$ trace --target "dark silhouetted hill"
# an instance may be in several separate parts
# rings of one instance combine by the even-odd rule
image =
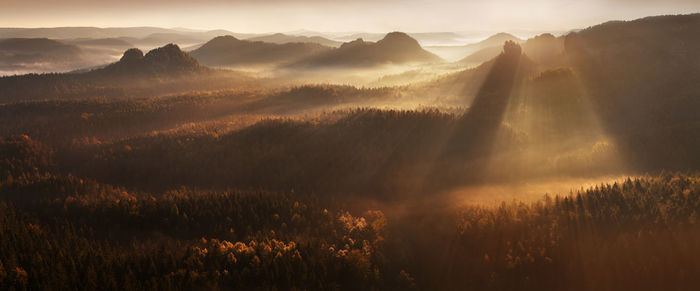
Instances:
[[[160,33],[154,33],[147,36],[143,38],[132,40],[133,44],[143,47],[159,47],[168,44],[172,43],[180,45],[188,45],[197,44],[205,42],[210,39],[209,35],[200,33],[192,33],[170,32],[162,32]]]
[[[0,103],[5,103],[41,99],[74,99],[99,97],[154,96],[194,90],[211,90],[258,85],[253,79],[243,73],[231,71],[212,69],[201,65],[193,58],[179,49],[177,45],[172,44],[149,51],[145,56],[139,49],[130,49],[126,51],[120,60],[104,67],[87,71],[78,71],[70,73],[30,74],[4,77],[0,77]]]
[[[423,49],[417,41],[406,34],[401,32],[393,32],[388,34],[382,39],[377,42],[366,42],[361,39],[345,43],[338,48],[309,58],[292,65],[296,67],[358,67],[391,64],[426,63],[432,63],[444,61],[441,58]]]
[[[535,61],[544,65],[553,66],[561,66],[565,65],[566,61],[564,58],[564,48],[565,36],[557,37],[549,33],[545,33],[529,39],[522,44],[524,52]]]
[[[597,108],[597,113],[608,131],[622,137],[617,141],[627,152],[634,153],[626,159],[637,166],[677,168],[681,165],[690,168],[700,164],[700,160],[694,157],[700,144],[700,67],[700,14],[649,17],[631,21],[614,21],[591,27],[567,36],[565,42],[566,55],[578,73]]]
[[[329,50],[331,48],[314,43],[293,43],[279,44],[254,41],[241,40],[229,35],[214,38],[197,49],[191,52],[191,55],[204,65],[213,66],[259,65],[273,65],[289,63],[303,58]]]
[[[462,43],[459,39],[464,37],[454,32],[422,32],[416,33],[410,32],[406,33],[423,45],[441,45],[455,43]],[[347,42],[361,38],[366,41],[370,41],[375,42],[380,40],[386,35],[381,33],[367,33],[363,32],[361,33],[355,33],[333,38],[335,39]]]
[[[184,52],[175,44],[168,44],[168,45],[152,50],[145,55],[138,49],[130,49],[125,52],[123,56],[118,62],[111,64],[104,68],[92,71],[88,74],[107,74],[112,75],[116,74],[139,75],[152,75],[156,74],[165,75],[176,75],[188,73],[194,73],[207,71],[208,69],[200,65],[195,59]]]

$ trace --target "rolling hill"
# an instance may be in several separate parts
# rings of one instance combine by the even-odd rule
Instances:
[[[44,38],[13,38],[0,40],[0,71],[30,71],[37,70],[60,71],[74,69],[78,66],[86,64],[83,60],[83,52],[78,46],[67,44],[57,41]]]
[[[128,48],[133,47],[133,44],[123,39],[117,38],[79,38],[75,39],[71,39],[63,40],[64,42],[81,46],[99,47],[122,48]]]
[[[513,41],[517,43],[523,42],[520,38],[507,33],[499,33],[489,37],[486,39],[479,42],[461,46],[427,46],[426,49],[448,60],[459,60],[480,51],[488,51],[489,47],[491,51],[494,51],[500,49],[506,41]]]
[[[291,66],[304,68],[325,67],[365,67],[390,64],[429,63],[435,63],[443,61],[441,58],[423,49],[417,41],[406,34],[401,32],[393,32],[388,34],[382,39],[376,42],[366,42],[361,39],[345,43],[338,48],[308,58],[300,61]]]
[[[121,59],[117,62],[109,65],[104,68],[91,71],[87,74],[98,74],[139,75],[172,75],[203,72],[210,70],[201,65],[193,58],[179,49],[177,45],[171,44],[152,50],[144,55],[142,51],[138,49],[130,49],[126,51]]]
[[[462,44],[460,39],[464,36],[454,32],[409,32],[408,35],[415,39],[424,46],[429,45]],[[366,41],[371,41],[375,42],[380,40],[386,35],[381,33],[374,33],[360,32],[358,33],[353,33],[339,36],[333,39],[348,42],[360,38]]]
[[[314,43],[326,46],[332,47],[336,47],[341,46],[342,42],[331,40],[327,38],[319,36],[304,36],[288,35],[280,33],[273,34],[245,39],[248,41],[251,41],[256,42],[256,41],[279,44],[294,43]]]
[[[32,74],[0,77],[0,104],[7,103],[40,99],[76,99],[100,97],[118,98],[123,97],[151,96],[203,89],[212,90],[235,87],[242,88],[246,86],[260,86],[257,82],[243,73],[237,72],[212,69],[201,65],[193,58],[181,50],[177,45],[171,44],[152,50],[145,54],[140,49],[130,49],[126,51],[119,61],[96,69],[76,71],[69,73]]]
[[[523,52],[536,61],[553,65],[559,61],[564,49],[564,37],[560,37],[558,38],[548,33],[546,33],[522,42],[521,41]],[[467,65],[477,65],[487,61],[497,56],[501,51],[501,45],[493,45],[481,49],[458,61],[459,63]]]
[[[690,168],[700,163],[695,154],[700,146],[700,116],[697,111],[700,106],[700,38],[700,14],[649,17],[631,21],[614,21],[591,27],[567,36],[565,42],[565,54],[577,73],[579,79],[590,93],[600,119],[604,122],[607,131],[621,137],[617,142],[630,154],[627,158],[630,163],[638,167]]]
[[[316,43],[293,43],[279,44],[256,41],[240,40],[232,36],[228,35],[216,37],[190,53],[196,59],[203,64],[209,66],[239,66],[262,65],[276,65],[290,63],[306,57],[324,52],[330,50],[330,48]]]

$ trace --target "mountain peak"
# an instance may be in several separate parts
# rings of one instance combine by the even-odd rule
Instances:
[[[226,35],[224,36],[218,36],[210,40],[201,46],[200,49],[212,49],[217,50],[229,48],[233,45],[236,45],[240,43],[245,42],[238,39],[231,35]]]
[[[197,61],[187,54],[182,51],[176,44],[169,44],[168,45],[154,49],[144,55],[141,50],[134,48],[127,50],[119,61],[106,67],[99,71],[114,73],[139,74],[147,73],[156,74],[163,74],[178,73],[200,71],[205,69]]]
[[[223,36],[218,36],[210,40],[208,43],[227,42],[235,41],[239,41],[240,40],[231,35],[225,35]]]
[[[516,38],[516,37],[509,33],[504,32],[500,32],[495,34],[488,38]]]
[[[509,40],[504,43],[503,50],[503,54],[507,56],[517,56],[519,57],[522,53],[522,49],[520,45],[515,42],[511,40]]]
[[[356,38],[358,39],[349,42],[343,43],[340,47],[341,49],[345,49],[360,46],[366,44],[364,40],[361,38]]]
[[[385,39],[413,39],[412,37],[405,33],[403,32],[395,31],[387,34],[384,38]]]
[[[141,60],[144,56],[143,52],[140,49],[136,48],[131,48],[124,52],[123,56],[122,57],[119,62],[132,62],[136,61]]]
[[[161,47],[157,48],[150,51],[143,57],[147,60],[153,59],[166,58],[170,59],[171,58],[177,58],[181,57],[185,55],[177,45],[171,43]]]
[[[490,46],[491,45],[501,45],[506,41],[511,41],[518,42],[522,41],[522,40],[515,36],[511,34],[503,32],[492,35],[479,43],[481,44]]]
[[[416,47],[420,48],[420,45],[417,40],[416,40],[407,34],[402,32],[391,32],[386,35],[383,39],[377,42],[377,44],[386,45],[405,47]]]
[[[366,42],[361,38],[343,44],[337,49],[301,61],[293,65],[298,66],[312,67],[315,66],[321,67],[336,66],[370,66],[392,64],[423,63],[439,62],[442,61],[439,57],[423,49],[420,45],[417,40],[402,32],[393,32],[388,34],[382,39],[376,42]]]
[[[173,71],[186,71],[198,69],[200,66],[195,59],[185,53],[176,45],[171,43],[165,46],[151,50],[143,58],[144,62],[158,70]]]

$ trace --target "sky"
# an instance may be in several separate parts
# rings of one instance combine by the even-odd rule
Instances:
[[[180,27],[196,29],[225,29],[236,32],[264,33],[269,32],[285,32],[304,29],[325,32],[350,32],[354,31],[377,32],[397,31],[418,32],[451,31],[506,31],[514,29],[540,31],[563,31],[586,27],[610,20],[627,20],[648,16],[666,14],[683,14],[700,12],[700,0],[455,0],[227,0],[200,0],[196,1],[170,0],[0,0],[0,27],[47,27],[70,26],[120,27],[137,26]]]

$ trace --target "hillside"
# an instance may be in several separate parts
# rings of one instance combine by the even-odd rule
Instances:
[[[259,42],[257,41],[263,42],[280,44],[293,43],[314,43],[330,47],[336,47],[341,46],[342,42],[335,41],[324,37],[318,36],[304,36],[288,35],[280,33],[273,34],[245,39],[248,41]]]
[[[476,43],[463,46],[466,49],[472,50],[484,48],[494,46],[501,46],[507,41],[511,41],[519,43],[523,40],[511,34],[502,32],[491,36],[486,39]]]
[[[276,65],[289,63],[303,58],[330,50],[330,48],[314,43],[293,43],[279,44],[256,41],[240,40],[232,36],[224,36],[216,37],[190,53],[196,59],[204,65],[214,66]]]
[[[0,103],[4,103],[42,99],[65,99],[102,97],[151,96],[200,89],[216,90],[215,89],[257,85],[257,83],[245,74],[239,72],[215,70],[201,65],[193,58],[179,49],[178,45],[171,44],[152,50],[145,54],[138,49],[130,49],[126,51],[120,60],[109,65],[88,71],[86,70],[68,73],[34,74],[0,77],[0,85],[4,90],[0,91]]]
[[[496,48],[500,48],[507,41],[512,41],[518,43],[523,41],[519,38],[507,33],[498,33],[491,36],[484,40],[475,43],[459,46],[427,46],[426,49],[448,60],[459,60],[470,55],[490,48],[492,52]]]
[[[501,46],[490,46],[492,47],[487,47],[479,50],[473,53],[458,61],[458,63],[463,64],[468,66],[473,65],[477,65],[489,60],[499,55],[502,50]]]
[[[60,71],[73,69],[81,64],[85,64],[83,57],[83,51],[75,45],[67,44],[54,40],[43,38],[12,38],[10,39],[0,39],[0,71],[24,71],[41,70]]]
[[[398,32],[393,32],[388,34],[382,39],[376,42],[366,42],[361,39],[345,43],[338,48],[300,61],[292,65],[294,67],[311,68],[318,67],[364,67],[380,65],[393,64],[426,63],[435,63],[443,61],[439,57],[423,49],[417,41],[404,33]]]
[[[130,48],[134,45],[123,39],[117,38],[78,38],[76,39],[70,39],[64,40],[64,42],[73,44],[81,46],[96,47],[123,48]]]
[[[418,41],[422,46],[431,45],[444,45],[454,43],[463,43],[460,39],[462,36],[453,32],[408,32],[407,34]],[[347,42],[361,38],[366,41],[370,41],[375,42],[380,40],[386,35],[381,33],[370,33],[362,32],[360,33],[354,33],[336,37],[335,39]]]
[[[522,48],[524,53],[534,60],[549,65],[560,65],[561,59],[564,49],[564,37],[557,38],[551,34],[542,34],[521,42]],[[466,65],[477,65],[496,57],[501,51],[502,44],[496,44],[498,45],[489,46],[482,48],[457,62]],[[493,38],[490,42],[495,42],[502,38]]]
[[[546,33],[524,41],[493,39],[496,44],[480,49],[484,62],[472,67],[456,63],[387,67],[384,71],[447,68],[452,72],[419,83],[390,87],[358,87],[337,84],[348,81],[331,69],[307,71],[327,75],[335,84],[305,84],[305,68],[343,68],[342,73],[369,75],[372,70],[362,66],[440,61],[407,35],[393,32],[376,42],[352,41],[286,66],[298,78],[286,83],[282,78],[254,79],[233,71],[209,68],[172,43],[147,52],[132,47],[116,62],[87,72],[0,77],[0,290],[545,290],[693,290],[700,285],[700,174],[700,15],[656,17],[597,25],[559,38]],[[241,63],[241,52],[272,54],[286,45],[239,40],[231,36],[215,38],[202,48]]]
[[[700,39],[700,14],[649,17],[636,20],[610,22],[588,28],[567,36],[565,40],[565,52],[569,61],[577,72],[580,80],[590,93],[598,115],[605,125],[607,131],[622,137],[617,142],[629,153],[628,160],[638,167],[668,167],[681,165],[685,168],[691,168],[700,163],[694,154],[700,146],[700,115],[696,112],[700,105]]]
[[[100,74],[121,75],[176,75],[180,74],[204,72],[209,69],[202,66],[193,58],[184,52],[176,45],[172,44],[168,45],[152,50],[145,54],[138,49],[130,49],[126,51],[120,60],[101,69],[94,70],[88,73],[96,75]]]

